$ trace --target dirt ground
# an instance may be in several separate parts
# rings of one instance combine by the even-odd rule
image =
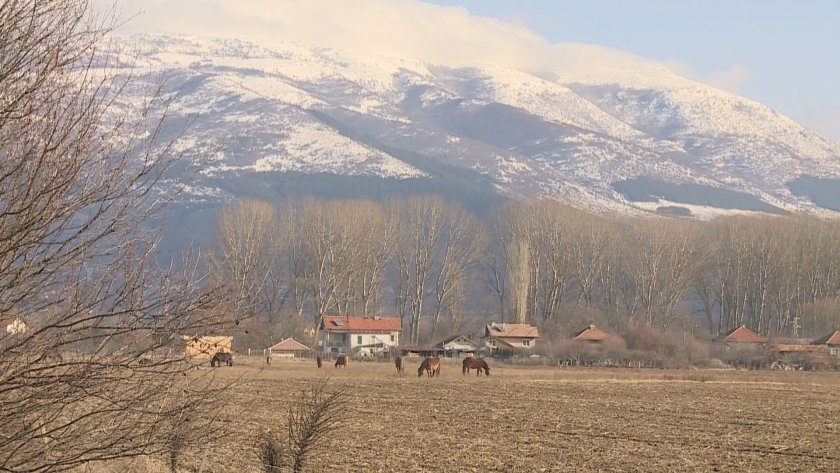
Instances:
[[[407,359],[408,371],[398,378],[391,363],[351,363],[347,369],[336,369],[330,364],[319,370],[311,360],[275,362],[270,366],[240,357],[236,367],[216,368],[213,373],[219,383],[232,383],[224,440],[208,452],[192,452],[184,464],[195,464],[203,454],[206,472],[261,472],[254,450],[255,438],[268,428],[283,431],[290,398],[317,379],[329,376],[330,388],[346,390],[345,423],[314,456],[307,471],[343,472],[614,471],[840,471],[840,373],[787,373],[724,371],[623,370],[507,367],[491,361],[491,377],[463,376],[457,362],[445,361],[440,378],[417,378],[418,359]]]

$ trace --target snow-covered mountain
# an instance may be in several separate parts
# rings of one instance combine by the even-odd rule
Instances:
[[[174,134],[189,125],[176,144],[186,158],[205,162],[197,180],[187,187],[187,200],[215,205],[230,198],[248,196],[275,198],[292,193],[380,197],[391,194],[436,192],[478,207],[508,197],[545,196],[568,200],[588,209],[636,213],[663,210],[704,215],[725,211],[840,211],[840,146],[759,103],[679,76],[662,66],[615,67],[612,73],[551,70],[537,72],[477,64],[453,67],[385,55],[364,55],[292,45],[265,47],[241,41],[178,36],[139,35],[119,41],[129,63],[135,50],[142,66],[165,73],[167,98],[171,98],[169,129]]]

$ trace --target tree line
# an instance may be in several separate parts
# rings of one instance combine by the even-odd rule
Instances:
[[[316,324],[324,314],[401,316],[409,344],[433,340],[486,320],[537,324],[569,331],[593,321],[618,331],[637,326],[696,329],[700,327],[713,336],[743,325],[765,335],[816,336],[840,324],[840,221],[809,216],[730,216],[704,221],[658,217],[634,217],[589,213],[550,199],[508,202],[484,216],[474,215],[459,204],[432,195],[385,201],[351,200],[290,199],[278,204],[251,200],[233,202],[220,211],[218,219],[218,248],[212,258],[213,272],[239,311],[269,321],[270,330],[282,330],[282,321],[306,320]]]

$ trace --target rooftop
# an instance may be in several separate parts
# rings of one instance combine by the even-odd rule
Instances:
[[[401,322],[399,317],[385,317],[373,316],[369,317],[335,316],[324,316],[322,329],[331,332],[370,333],[382,333],[401,332]]]
[[[598,328],[593,324],[577,333],[574,337],[575,340],[588,341],[603,341],[609,339],[609,334]]]
[[[308,351],[311,349],[303,344],[297,341],[290,337],[285,339],[278,343],[270,347],[270,350],[275,351]]]
[[[539,333],[538,328],[529,324],[498,323],[494,322],[486,326],[485,331],[485,336],[498,337],[502,338],[506,337],[521,338],[539,338]]]
[[[731,331],[720,339],[723,341],[729,343],[764,343],[768,340],[749,329],[744,325],[741,326]]]

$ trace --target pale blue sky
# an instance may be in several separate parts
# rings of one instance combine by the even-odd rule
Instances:
[[[472,15],[487,16],[524,25],[552,42],[579,42],[597,44],[627,51],[637,55],[671,63],[683,74],[725,87],[766,104],[810,127],[840,142],[840,0],[647,0],[426,0],[435,4],[465,7]]]

